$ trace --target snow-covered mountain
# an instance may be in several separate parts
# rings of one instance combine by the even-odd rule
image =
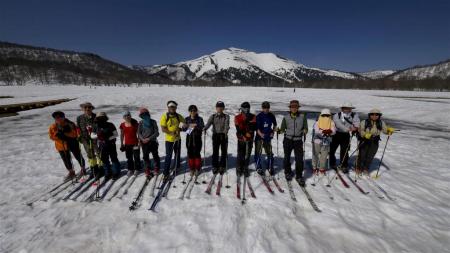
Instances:
[[[450,79],[450,60],[431,65],[418,66],[402,70],[395,73],[388,77],[396,81],[401,80],[421,80],[433,78],[442,79]]]
[[[354,73],[350,73],[334,70],[325,70],[317,68],[312,68],[272,53],[257,53],[237,48],[227,48],[213,53],[209,55],[205,55],[195,59],[172,64],[143,67],[135,67],[144,70],[151,74],[157,74],[168,77],[173,80],[178,81],[193,81],[197,80],[210,81],[223,81],[235,83],[276,83],[285,82],[290,83],[317,80],[356,79],[364,78],[359,75]]]
[[[8,84],[22,84],[27,82],[48,83],[99,84],[110,84],[119,83],[142,82],[149,81],[151,77],[147,73],[134,70],[115,62],[103,58],[94,54],[32,46],[22,45],[0,41],[0,80]]]
[[[376,70],[378,71],[374,71],[358,73],[360,75],[369,79],[380,79],[392,74],[396,72],[393,70]]]

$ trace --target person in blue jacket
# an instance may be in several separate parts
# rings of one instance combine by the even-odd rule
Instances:
[[[270,110],[270,103],[265,100],[262,104],[262,111],[256,117],[256,124],[255,149],[255,160],[257,172],[261,175],[265,175],[265,170],[262,165],[262,149],[264,148],[265,154],[266,152],[268,162],[267,165],[270,175],[274,175],[274,171],[273,166],[274,161],[271,141],[274,135],[275,130],[277,126],[277,122],[274,114]]]

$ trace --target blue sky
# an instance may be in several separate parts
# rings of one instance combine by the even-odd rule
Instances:
[[[272,52],[310,66],[357,72],[378,69],[399,69],[416,65],[433,63],[450,58],[450,1],[383,1],[349,1],[345,0],[323,1],[237,1],[231,0],[185,1],[91,0],[56,0],[3,1],[0,10],[0,40],[32,45],[97,53],[106,58],[128,65],[134,64],[147,65],[169,63],[190,59],[228,47],[236,47],[258,52]]]

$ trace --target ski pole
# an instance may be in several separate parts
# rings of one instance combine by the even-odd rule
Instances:
[[[277,154],[277,158],[279,158],[279,134],[277,130],[276,138],[277,142],[276,144]],[[280,180],[279,174],[279,170],[277,173],[277,180]]]
[[[208,183],[206,181],[206,173],[205,175],[204,171],[206,168],[206,130],[204,133],[203,154],[203,170],[202,175],[203,173],[203,178],[202,183],[204,184]]]
[[[380,161],[377,171],[375,178],[376,180],[379,176],[379,172],[384,156],[389,140],[391,135],[388,135],[388,137],[383,151],[382,156],[380,160]]]
[[[175,152],[176,147],[181,140],[181,139],[174,141],[173,152],[175,155],[174,174],[173,181],[173,188],[176,188],[176,182],[175,178],[177,175],[178,163],[178,159],[181,148],[181,142],[179,148],[178,147],[178,152]]]
[[[348,155],[349,149],[350,151],[351,142],[353,138],[354,135],[351,135],[348,146],[347,146],[344,156],[342,160],[337,168],[340,169],[341,169],[344,161],[347,157]]]
[[[229,185],[229,181],[228,166],[228,152],[227,150],[227,154],[225,162],[226,164],[226,170],[225,174],[226,172],[226,177],[227,183],[226,188],[230,188],[231,186]]]

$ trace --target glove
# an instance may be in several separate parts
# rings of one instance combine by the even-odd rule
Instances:
[[[120,151],[123,152],[125,151],[125,146],[123,145],[120,146]]]
[[[253,136],[249,133],[246,133],[245,136],[247,138],[251,138]]]
[[[65,140],[64,141],[68,140],[68,138],[64,133],[63,131],[59,131],[56,133],[56,137],[61,140]]]
[[[371,139],[372,135],[370,132],[366,132],[368,133],[365,133],[364,138],[367,139]]]
[[[327,135],[327,136],[331,135],[332,131],[331,129],[326,129],[322,131],[323,135]]]
[[[93,129],[91,125],[87,125],[89,126],[86,126],[86,129],[89,134],[92,133]]]
[[[387,135],[392,135],[394,133],[395,129],[392,127],[387,127]]]

